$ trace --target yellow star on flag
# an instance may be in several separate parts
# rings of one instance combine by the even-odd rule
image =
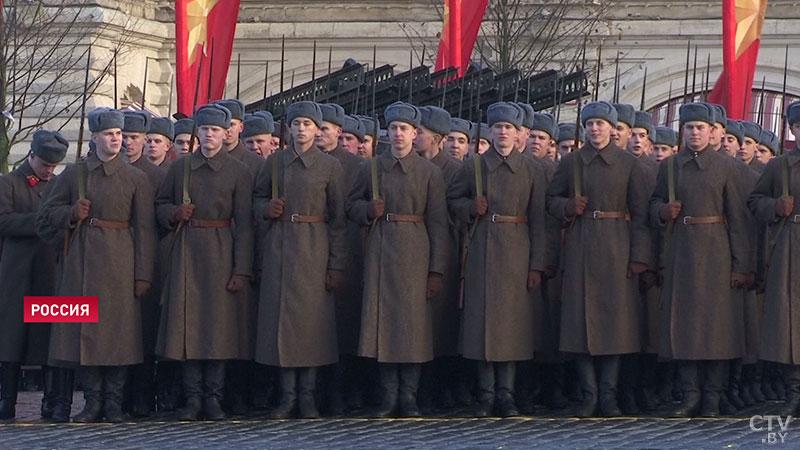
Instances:
[[[735,0],[735,18],[737,23],[735,45],[737,59],[749,48],[752,43],[760,38],[767,7],[767,0]]]
[[[194,0],[187,4],[188,51],[189,56],[188,60],[190,66],[194,63],[197,57],[197,45],[201,44],[204,48],[207,43],[208,16],[212,10],[220,0]]]

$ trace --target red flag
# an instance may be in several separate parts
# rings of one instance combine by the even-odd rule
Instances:
[[[197,98],[197,104],[202,105],[222,98],[231,58],[233,42],[239,9],[240,0],[177,0],[175,10],[176,60],[177,112],[192,116],[192,108],[195,95],[195,89],[199,62],[204,59]],[[210,62],[213,57],[213,68]]]
[[[445,11],[442,32],[436,62],[435,70],[443,70],[449,67],[459,68],[459,76],[463,75],[469,63],[486,8],[489,0],[445,0]]]
[[[724,69],[708,98],[709,102],[723,105],[726,109],[728,118],[735,119],[746,119],[750,112],[751,87],[753,82],[760,43],[760,39],[767,6],[767,0],[723,0],[723,57]]]

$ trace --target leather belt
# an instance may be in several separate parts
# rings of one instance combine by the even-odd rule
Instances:
[[[208,220],[190,219],[187,223],[188,227],[199,228],[225,228],[230,227],[231,222],[229,219],[221,220]]]
[[[795,224],[800,224],[800,214],[794,214],[790,220],[790,221]]]
[[[388,213],[384,215],[384,220],[388,222],[423,222],[425,218],[423,215],[414,215],[400,214]]]
[[[629,214],[625,212],[619,211],[602,211],[596,210],[591,213],[590,218],[595,220],[606,219],[629,219]]]
[[[285,215],[281,216],[280,221],[288,222],[293,223],[323,223],[327,222],[327,218],[324,216],[315,216],[295,214]]]
[[[724,223],[724,216],[707,216],[697,217],[689,216],[685,216],[677,221],[685,225],[694,225],[711,224]]]
[[[505,224],[524,224],[528,222],[527,217],[523,216],[511,216],[496,214],[487,214],[481,217],[488,220],[492,223]]]
[[[125,229],[130,228],[130,223],[121,221],[111,221],[103,220],[95,218],[90,218],[88,222],[89,226],[96,227],[114,229]]]

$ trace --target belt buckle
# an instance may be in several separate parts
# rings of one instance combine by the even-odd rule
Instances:
[[[91,226],[96,227],[97,221],[97,219],[93,217],[94,218],[90,218],[88,223],[90,227]]]
[[[592,219],[596,220],[602,218],[602,211],[598,210],[596,210],[592,212]]]
[[[682,220],[683,225],[690,225],[689,221],[694,217],[691,216],[684,216]]]
[[[299,218],[299,214],[295,213],[296,214],[291,214],[290,218],[290,222],[293,223],[297,223],[297,219]]]
[[[795,214],[792,218],[792,222],[796,224],[799,223],[800,223],[800,214]]]
[[[500,215],[498,214],[492,214],[491,217],[491,223],[497,223],[497,217]]]
[[[394,213],[386,213],[385,216],[385,221],[388,222],[392,222],[395,215]]]

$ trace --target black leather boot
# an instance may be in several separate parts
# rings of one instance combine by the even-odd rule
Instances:
[[[74,377],[74,370],[63,368],[52,368],[54,383],[54,406],[51,420],[56,423],[66,423],[70,421],[72,401],[73,399]]]
[[[499,416],[504,417],[511,417],[518,416],[519,412],[516,405],[514,395],[514,385],[515,379],[516,363],[512,361],[510,362],[498,362],[494,363],[496,371],[496,408]]]
[[[48,366],[42,366],[43,380],[43,394],[41,406],[41,417],[44,419],[51,419],[56,400],[56,392],[53,368]]]
[[[397,405],[399,385],[398,377],[398,365],[389,363],[379,363],[380,380],[382,391],[382,400],[380,406],[374,409],[370,415],[377,418],[384,418],[393,416]]]
[[[576,409],[575,414],[578,417],[585,418],[594,416],[598,400],[598,388],[593,360],[591,356],[587,354],[578,354],[575,359],[575,364],[580,385],[580,389],[582,394],[582,404]]]
[[[759,361],[759,363],[762,367],[762,377],[761,390],[764,396],[767,401],[774,401],[778,399],[778,395],[773,388],[773,364],[769,362],[765,361]]]
[[[492,414],[494,408],[495,394],[495,372],[494,363],[483,361],[475,361],[477,372],[477,386],[478,390],[477,399],[477,405],[475,411],[475,417],[486,417]]]
[[[800,406],[800,366],[793,365],[784,367],[784,379],[787,390],[786,395],[786,399],[781,408],[779,414],[782,416],[794,416]]]
[[[131,394],[131,401],[130,412],[133,417],[140,418],[148,417],[152,411],[155,396],[154,392],[155,360],[151,357],[146,357],[143,363],[131,367],[131,384],[130,388]]]
[[[742,367],[741,360],[739,359],[731,362],[729,366],[729,376],[727,394],[727,398],[732,405],[738,410],[745,408],[745,403],[740,396],[740,391],[742,375]]]
[[[329,373],[332,373],[332,381],[330,384],[328,391],[327,413],[333,416],[340,416],[344,414],[346,410],[346,405],[344,400],[344,396],[346,381],[346,371],[345,360],[342,359],[332,367]]]
[[[701,397],[699,388],[698,369],[698,362],[694,361],[679,361],[677,373],[678,377],[678,384],[682,391],[683,398],[680,404],[668,413],[668,417],[682,418],[693,417],[697,412],[700,405]]]
[[[404,417],[421,417],[421,413],[417,404],[417,395],[422,365],[413,363],[411,364],[401,364],[399,368],[400,383],[399,390],[399,403],[400,415]]]
[[[182,366],[182,381],[184,393],[186,400],[185,406],[178,411],[179,420],[184,421],[197,421],[202,410],[202,383],[203,375],[202,362],[197,360],[190,360],[184,362]]]
[[[103,379],[102,368],[95,366],[86,366],[79,369],[80,381],[84,391],[85,405],[83,410],[73,418],[73,422],[82,423],[90,423],[99,422],[102,416],[103,402],[102,396],[103,392]]]
[[[640,354],[639,376],[638,385],[636,391],[636,401],[641,410],[649,412],[655,410],[658,406],[658,399],[655,394],[656,384],[656,369],[657,359],[656,355],[650,354]]]
[[[599,372],[598,391],[599,415],[603,417],[617,417],[622,415],[622,412],[618,406],[617,399],[617,388],[621,361],[621,357],[617,355],[599,357]],[[635,404],[635,399],[631,398],[634,404],[632,406],[638,414],[638,408]],[[633,391],[628,392],[633,398]]]
[[[297,402],[297,369],[291,368],[280,368],[280,403],[270,412],[269,417],[272,419],[288,419],[295,409]]]
[[[178,389],[176,389],[179,384],[178,378],[179,368],[178,363],[174,361],[156,361],[156,409],[160,412],[170,412],[176,409],[177,397],[175,394]]]
[[[203,363],[204,375],[204,384],[205,386],[203,408],[205,417],[209,420],[216,421],[225,419],[226,415],[221,406],[225,382],[226,362],[219,360],[208,360]]]
[[[702,407],[700,411],[700,416],[714,418],[720,416],[720,392],[722,389],[722,379],[724,371],[723,367],[726,361],[709,361],[702,364],[705,374],[702,392]]]
[[[309,367],[307,368],[298,369],[298,402],[299,417],[302,419],[316,419],[320,417],[316,404],[315,394],[317,378],[317,367]]]
[[[18,395],[19,380],[20,372],[20,364],[15,362],[3,362],[0,366],[0,420],[7,420],[15,417],[15,407]]]
[[[753,366],[752,378],[750,384],[750,393],[756,403],[763,403],[767,400],[762,390],[762,386],[763,366],[757,362],[751,366]]]
[[[640,367],[639,354],[627,354],[618,357],[620,361],[619,366],[623,370],[617,369],[618,375],[617,387],[614,391],[619,391],[618,407],[615,409],[620,411],[620,415],[623,414],[630,416],[638,415],[640,411],[636,401],[635,391],[639,381],[639,371]],[[602,367],[603,367],[601,362],[601,378],[599,383],[601,414],[603,413],[603,400],[604,394],[603,390]],[[600,358],[601,361],[609,357],[605,356]]]
[[[251,361],[237,360],[227,362],[226,375],[225,394],[228,411],[232,415],[237,416],[246,415],[249,409],[247,401],[249,397],[250,379],[250,369]]]
[[[565,369],[562,363],[555,364],[544,366],[546,371],[543,375],[546,378],[550,393],[547,397],[547,407],[554,409],[564,409],[568,404],[568,400],[564,393],[564,385],[566,377]]]
[[[677,376],[676,364],[672,361],[660,363],[659,362],[657,371],[659,375],[658,398],[660,403],[666,405],[671,405],[676,398],[674,394],[675,381]]]
[[[103,396],[103,415],[106,421],[112,423],[120,423],[124,421],[122,409],[122,400],[127,374],[127,367],[121,366],[116,366],[112,367],[107,367],[103,368],[103,377],[104,381]]]

